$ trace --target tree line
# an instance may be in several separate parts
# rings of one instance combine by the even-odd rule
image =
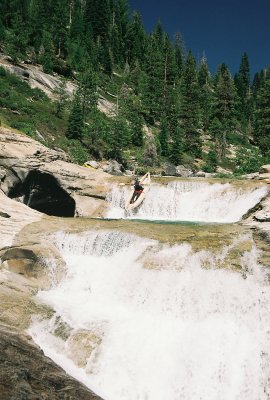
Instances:
[[[208,153],[209,163],[213,168],[226,157],[228,146],[233,142],[257,145],[264,156],[268,154],[270,141],[270,69],[262,70],[251,77],[248,56],[245,52],[240,59],[239,71],[233,77],[226,63],[219,64],[216,74],[210,75],[206,57],[197,62],[191,51],[186,53],[180,33],[176,33],[173,39],[165,32],[159,20],[150,35],[146,33],[139,12],[131,12],[127,0],[2,0],[0,6],[0,43],[2,48],[15,59],[26,59],[42,64],[44,72],[55,72],[77,81],[78,87],[71,105],[66,136],[70,139],[82,140],[95,157],[111,157],[122,160],[124,150],[132,146],[144,149],[144,162],[149,164],[158,162],[158,155],[177,164],[182,163],[183,153],[195,158],[201,158],[205,133],[210,137],[212,146]],[[117,102],[115,114],[111,120],[102,116],[97,109],[98,92],[106,86],[113,87]],[[146,123],[156,132],[155,143],[144,143],[143,127]],[[59,102],[59,115],[61,115],[61,102]]]

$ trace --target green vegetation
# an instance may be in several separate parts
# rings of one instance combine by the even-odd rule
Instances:
[[[26,83],[0,68],[0,117],[3,122],[28,134],[37,139],[41,136],[47,144],[61,147],[68,151],[76,162],[83,162],[88,158],[114,158],[128,166],[135,159],[141,170],[158,167],[161,161],[169,160],[175,164],[194,165],[194,159],[204,159],[204,171],[215,172],[218,165],[231,168],[236,174],[256,171],[266,159],[270,146],[270,70],[257,72],[251,82],[248,54],[244,53],[241,58],[238,71],[233,78],[226,63],[219,65],[216,73],[211,77],[205,56],[197,63],[191,51],[185,53],[179,33],[171,40],[159,21],[150,34],[146,33],[138,12],[130,14],[127,0],[48,0],[2,0],[0,6],[0,46],[15,62],[23,60],[41,64],[44,72],[60,74],[62,83],[55,93],[56,100],[52,101],[38,89],[30,89]],[[97,110],[98,96],[111,103],[111,113],[109,117]],[[65,92],[66,79],[72,80],[77,88],[72,99],[68,99]],[[232,146],[237,153],[233,161],[230,155]],[[149,131],[146,136],[145,125]],[[205,135],[208,141],[205,146]]]
[[[64,135],[67,124],[67,114],[66,112],[61,119],[57,114],[56,109],[56,104],[50,100],[48,98],[40,89],[31,89],[27,83],[18,78],[14,75],[7,72],[0,66],[0,117],[2,122],[27,134],[38,140],[38,135],[37,131],[41,133],[45,140],[53,137],[56,138]]]
[[[236,157],[234,174],[239,175],[246,174],[258,171],[263,164],[269,164],[270,160],[270,155],[263,156],[258,148],[240,148],[237,152]]]

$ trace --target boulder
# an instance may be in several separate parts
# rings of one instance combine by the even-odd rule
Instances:
[[[232,175],[232,171],[222,168],[223,167],[218,166],[216,172],[220,174],[231,175]]]
[[[130,176],[134,175],[134,171],[129,170],[125,170],[125,175]]]
[[[0,211],[0,217],[5,218],[10,218],[10,215],[4,212]]]
[[[99,163],[98,162],[94,160],[90,160],[90,161],[85,162],[84,166],[89,167],[96,169],[100,168],[99,167]]]
[[[255,212],[254,217],[255,220],[261,222],[265,223],[266,222],[270,222],[270,197],[268,196],[261,202],[260,206],[261,206],[259,210]]]
[[[6,175],[6,170],[4,168],[0,167],[0,181],[3,181],[5,179]]]
[[[78,367],[81,368],[86,367],[88,359],[91,355],[91,354],[95,349],[101,342],[101,338],[95,334],[89,331],[81,329],[82,330],[73,331],[69,337],[67,343],[68,354]]]
[[[254,172],[256,173],[252,173],[243,175],[241,176],[245,179],[251,180],[255,179],[259,179],[259,177],[260,177],[258,172]]]
[[[256,221],[263,222],[270,222],[270,210],[260,210],[262,211],[257,211],[255,215],[254,214],[254,218]]]
[[[150,129],[149,129],[145,126],[144,125],[144,130],[146,137],[145,150],[143,156],[143,161],[146,166],[154,167],[154,166],[158,165],[158,158],[157,149],[154,137]]]
[[[47,272],[44,266],[43,258],[47,258],[52,256],[54,254],[56,258],[59,257],[58,252],[56,255],[54,247],[50,246],[45,249],[39,245],[33,243],[29,246],[22,246],[18,247],[14,246],[9,248],[5,250],[0,251],[0,261],[2,264],[3,268],[7,271],[15,273],[25,277],[26,278],[37,279],[39,285],[49,287],[50,285]],[[50,255],[48,254],[50,251]]]
[[[177,176],[184,177],[189,177],[193,175],[193,174],[192,170],[191,170],[187,168],[182,165],[178,165],[177,167],[176,165],[176,172]]]
[[[165,176],[177,176],[177,172],[176,167],[175,165],[169,162],[166,162],[163,166],[162,175]]]
[[[200,170],[198,171],[194,174],[194,176],[202,178],[210,178],[208,179],[216,177],[216,173],[210,173]]]
[[[200,170],[196,172],[195,175],[197,177],[206,177],[206,172],[205,172],[201,170]]]
[[[270,173],[270,165],[264,165],[262,166],[261,167],[261,168],[259,172],[261,174]]]
[[[117,109],[116,104],[113,103],[104,98],[105,97],[100,96],[98,100],[98,109],[109,117],[114,117],[117,113]]]
[[[123,166],[115,160],[109,160],[103,167],[103,171],[110,174],[119,176],[122,175],[123,175],[124,171],[125,171]]]
[[[94,168],[87,168],[68,162],[69,157],[66,153],[59,149],[52,150],[40,143],[25,135],[0,126],[0,189],[11,198],[18,199],[29,206],[38,211],[50,215],[71,217],[75,215],[90,216],[96,213],[100,206],[104,205],[107,192],[109,189],[109,175],[102,171]],[[111,174],[118,175],[122,175],[122,171],[123,167],[115,161],[111,161],[107,169]],[[93,197],[95,201],[89,202],[89,206],[85,208],[85,203],[89,197]]]

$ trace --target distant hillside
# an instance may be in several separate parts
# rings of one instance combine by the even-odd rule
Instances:
[[[220,64],[215,75],[211,77],[205,57],[197,63],[190,50],[186,55],[182,45],[181,36],[178,32],[172,42],[159,21],[152,33],[147,35],[138,13],[131,14],[126,0],[58,0],[46,2],[38,0],[15,0],[11,2],[3,1],[0,5],[0,49],[2,53],[2,67],[0,71],[0,117],[3,122],[53,146],[61,147],[70,153],[75,161],[82,163],[91,157],[98,160],[112,158],[124,164],[126,169],[143,168],[158,169],[163,162],[195,168],[201,168],[207,172],[213,172],[220,166],[235,173],[252,172],[269,160],[270,136],[270,71],[260,71],[251,81],[248,54],[242,54],[238,72],[233,78],[226,64]]]

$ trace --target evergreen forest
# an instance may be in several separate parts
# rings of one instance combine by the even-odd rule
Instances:
[[[191,51],[186,50],[181,34],[177,32],[171,38],[163,28],[162,22],[158,20],[151,34],[146,32],[140,14],[131,10],[127,0],[0,0],[0,52],[10,57],[15,64],[23,62],[41,66],[45,73],[59,76],[62,82],[53,101],[38,89],[31,89],[27,84],[0,67],[0,117],[3,123],[18,129],[34,137],[38,130],[49,146],[56,145],[69,152],[75,161],[82,163],[90,159],[115,159],[131,170],[136,162],[137,172],[147,169],[154,171],[164,162],[191,167],[198,166],[207,172],[215,172],[218,165],[237,174],[250,173],[258,170],[263,163],[270,162],[270,67],[262,70],[251,76],[248,53],[239,54],[239,70],[233,76],[225,62],[221,63],[214,74],[210,74],[206,56],[197,61]],[[113,114],[109,116],[99,110],[99,99],[104,99],[112,104]],[[76,89],[72,97],[68,97],[65,88],[68,81],[74,82]]]

